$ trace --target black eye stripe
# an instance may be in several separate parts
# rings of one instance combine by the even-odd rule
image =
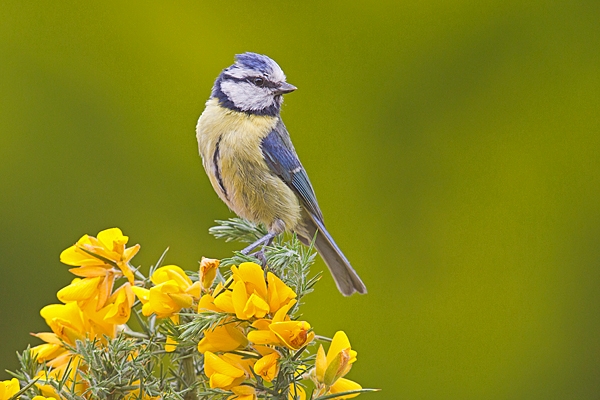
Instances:
[[[252,77],[248,80],[252,83],[260,87],[273,88],[277,87],[277,84],[266,79],[262,77]],[[255,81],[257,78],[262,79],[262,83],[260,84],[256,83]]]
[[[252,76],[244,78],[240,78],[234,77],[230,75],[224,74],[223,76],[224,80],[236,82],[247,82],[252,84],[255,85],[254,80],[254,79],[259,78],[263,79],[263,84],[258,87],[274,88],[278,87],[278,84],[271,81],[261,76]]]

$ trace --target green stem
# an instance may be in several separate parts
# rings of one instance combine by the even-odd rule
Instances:
[[[182,368],[183,366],[183,377],[186,387],[194,386],[196,379],[196,377],[193,354],[189,354],[188,356],[183,359]],[[197,400],[198,398],[196,389],[190,391],[185,395],[184,400]]]

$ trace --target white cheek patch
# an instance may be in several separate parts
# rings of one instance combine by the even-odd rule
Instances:
[[[223,81],[221,84],[221,89],[234,104],[238,108],[244,111],[256,111],[265,109],[271,106],[275,102],[273,97],[268,88],[260,88],[248,82],[243,82]]]

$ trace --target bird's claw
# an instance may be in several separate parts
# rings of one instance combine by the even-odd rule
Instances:
[[[263,268],[266,267],[267,263],[267,260],[265,254],[264,249],[262,249],[256,252],[251,255],[252,256],[259,260],[259,261]]]

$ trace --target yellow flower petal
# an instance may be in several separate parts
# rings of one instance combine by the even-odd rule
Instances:
[[[264,356],[257,361],[254,366],[254,372],[268,382],[270,382],[274,379],[277,374],[279,369],[278,362],[280,357],[278,353],[274,351],[270,354]]]
[[[247,337],[249,341],[255,344],[262,345],[280,345],[281,343],[279,339],[269,328],[272,322],[271,320],[265,319],[261,319],[256,321],[251,325],[257,330],[252,330],[248,333]]]
[[[131,311],[134,301],[132,289],[129,283],[127,282],[116,291],[111,297],[109,303],[106,307],[108,311],[104,317],[105,322],[118,325],[127,323],[130,317]]]
[[[97,265],[83,266],[75,268],[70,268],[69,271],[70,272],[77,276],[87,278],[91,278],[106,275],[111,268],[109,265],[104,264],[99,266]]]
[[[142,314],[145,316],[151,316],[154,312],[154,310],[152,308],[150,302],[143,304],[142,309]]]
[[[7,400],[20,391],[20,387],[19,382],[16,378],[12,378],[9,382],[8,380],[0,382],[0,400]]]
[[[152,282],[156,285],[172,280],[175,281],[178,286],[184,290],[192,285],[192,281],[181,268],[175,265],[168,265],[159,268],[153,273],[151,278]]]
[[[233,286],[232,299],[233,304],[236,315],[239,319],[246,320],[253,317],[262,318],[266,315],[269,310],[269,307],[265,300],[255,293],[248,293],[246,284],[242,281],[238,280]],[[248,265],[253,263],[244,263]]]
[[[115,273],[111,270],[105,275],[103,279],[99,284],[97,294],[97,310],[105,306],[108,300],[114,285],[115,277]],[[126,284],[129,285],[129,283]]]
[[[339,378],[335,383],[332,387],[331,385],[329,392],[333,394],[347,391],[358,390],[362,389],[361,385],[353,381],[343,378]],[[353,398],[359,395],[359,393],[349,395],[337,397],[336,399],[348,399]]]
[[[173,293],[169,293],[167,294],[180,309],[183,308],[188,308],[192,306],[193,300],[192,296],[185,294]]]
[[[256,292],[261,297],[266,300],[267,296],[267,288],[263,270],[261,266],[252,262],[246,262],[240,264],[237,269],[234,265],[231,268],[235,282],[241,281],[245,283],[248,288],[247,290],[249,294]]]
[[[201,296],[201,285],[199,281],[195,282],[185,290],[185,293],[190,295],[196,299],[199,299]]]
[[[217,326],[212,330],[208,330],[204,331],[204,338],[198,343],[198,350],[201,354],[207,351],[214,352],[226,352],[236,350],[236,349],[246,347],[248,340],[240,330],[232,323],[224,323],[226,324]]]
[[[89,235],[83,235],[77,242],[76,244],[64,250],[60,255],[60,261],[65,264],[75,266],[98,265],[103,265],[102,261],[83,251],[79,247],[83,245],[87,245],[92,244]]]
[[[218,309],[228,313],[235,313],[235,309],[232,297],[232,292],[228,290],[222,291],[214,298],[214,304]]]
[[[287,314],[291,308],[297,302],[294,298],[287,303],[287,304],[282,306],[275,314],[273,318],[273,322],[282,322],[290,319],[287,315]]]
[[[231,376],[224,374],[219,373],[215,373],[210,376],[209,381],[209,386],[212,388],[225,388],[230,386],[234,384],[235,378]]]
[[[269,312],[269,307],[265,300],[253,293],[248,299],[243,309],[243,315],[248,317],[244,319],[249,319],[253,317],[258,318],[262,318]]]
[[[128,263],[140,248],[138,244],[129,249],[124,248],[129,238],[121,234],[121,230],[117,228],[112,228],[100,232],[97,238],[86,235],[80,238],[77,243],[62,252],[60,258],[63,263],[79,267],[71,270],[79,276],[88,277],[97,277],[103,274],[99,268],[104,268],[112,271],[114,265],[118,267],[132,285],[134,281],[134,277],[133,272]]]
[[[271,330],[285,346],[293,350],[297,350],[309,343],[314,339],[314,332],[310,331],[310,324],[305,321],[286,321],[284,322],[274,322],[269,327]]]
[[[172,352],[176,350],[177,348],[177,341],[175,341],[172,337],[168,336],[167,335],[165,346],[165,351],[168,352]]]
[[[123,252],[123,262],[127,263],[139,252],[140,246],[141,245],[137,244],[127,249]]]
[[[274,333],[270,331],[262,330],[254,331],[249,332],[247,336],[249,341],[252,343],[257,344],[269,345],[270,344],[276,345],[280,344],[278,337]]]
[[[73,280],[71,284],[59,290],[57,294],[58,299],[64,303],[72,301],[78,301],[90,299],[92,297],[97,294],[99,284],[103,279],[103,277],[98,277],[92,278],[81,279],[77,278]]]
[[[118,228],[111,228],[102,231],[98,233],[97,237],[98,241],[102,244],[104,248],[110,251],[118,252],[122,254],[124,250],[125,244],[128,242],[129,238],[123,235],[121,230]]]
[[[143,304],[147,303],[149,300],[149,292],[151,292],[147,289],[135,286],[130,287],[134,293]]]
[[[30,351],[36,356],[36,360],[41,363],[42,362],[54,359],[60,355],[67,351],[61,344],[47,343],[33,347]],[[0,399],[2,399],[1,395]]]
[[[150,288],[149,293],[149,302],[145,304],[143,310],[149,303],[149,309],[153,311],[160,318],[169,317],[178,312],[185,306],[190,306],[192,301],[191,296],[187,295],[182,295],[188,298],[187,299],[181,296],[180,288],[175,281],[170,280]]]
[[[58,337],[53,333],[46,332],[42,332],[40,333],[32,333],[31,335],[39,338],[47,343],[56,344],[61,345],[62,343]]]
[[[119,268],[130,284],[134,284],[134,275],[133,271],[126,262],[118,262],[117,264]]]
[[[209,378],[209,383],[211,388],[217,388],[228,389],[232,386],[236,386],[245,379],[245,371],[237,366],[232,365],[227,358],[218,356],[211,352],[208,351],[204,353],[204,372]]]
[[[324,349],[321,343],[316,354],[315,367],[315,372],[317,381],[323,383],[324,379],[325,372],[327,368],[327,361]]]
[[[200,313],[204,311],[221,311],[214,303],[215,299],[209,294],[204,294],[200,299],[198,303],[198,313]]]
[[[40,311],[40,315],[44,318],[47,324],[56,335],[74,346],[75,340],[84,338],[89,326],[84,324],[81,311],[75,301],[67,304],[54,304],[43,307]]]
[[[225,361],[212,352],[207,351],[204,355],[204,363],[205,373],[209,376],[215,373],[219,373],[227,375],[233,377],[240,377],[244,375],[244,371],[236,367]]]
[[[257,400],[256,391],[252,386],[246,385],[239,385],[241,386],[236,386],[229,389],[235,394],[232,396],[228,396],[227,400]]]
[[[87,336],[100,338],[104,335],[114,338],[116,334],[116,324],[105,320],[106,316],[110,310],[109,306],[99,309],[96,303],[96,299],[94,299],[84,305],[81,309],[84,322],[88,327],[86,331],[85,330]]]
[[[296,293],[275,275],[270,272],[267,273],[268,291],[268,300],[270,308],[270,312],[273,314],[292,299],[297,297]]]
[[[327,356],[327,363],[328,365],[332,362],[334,357],[343,350],[347,348],[351,348],[349,340],[346,334],[342,331],[338,331],[334,336],[328,351]],[[353,363],[356,359],[356,352],[352,350],[351,357],[349,363]]]

